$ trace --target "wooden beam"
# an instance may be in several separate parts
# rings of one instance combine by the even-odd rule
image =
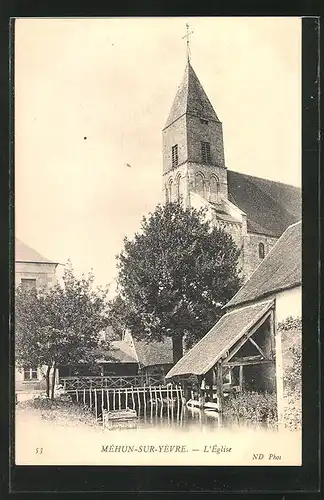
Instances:
[[[255,356],[249,356],[236,359],[233,361],[226,362],[223,363],[223,367],[229,367],[253,365],[262,364],[268,364],[274,362],[274,360],[270,360],[266,359],[259,355]]]
[[[239,370],[239,383],[240,391],[242,391],[243,387],[243,365],[240,365]]]
[[[216,368],[216,376],[217,384],[216,382],[217,390],[217,396],[218,408],[218,412],[221,413],[222,411],[223,390],[223,367],[221,363],[217,363]]]
[[[283,384],[283,366],[282,355],[281,334],[280,330],[277,329],[275,325],[275,318],[273,313],[273,316],[271,322],[272,327],[275,335],[276,349],[275,364],[276,362],[276,378],[277,400],[278,426],[280,428],[284,426],[284,407]]]
[[[251,336],[248,340],[251,344],[255,346],[258,351],[261,355],[262,357],[263,355],[264,359],[269,359],[268,356],[266,356],[262,349],[259,346]]]
[[[245,334],[243,336],[238,342],[230,354],[226,357],[224,361],[227,362],[237,353],[246,342],[271,315],[271,311],[270,311],[262,318]]]

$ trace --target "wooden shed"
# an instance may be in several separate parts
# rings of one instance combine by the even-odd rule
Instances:
[[[278,415],[280,421],[283,415],[283,365],[281,343],[281,337],[277,327],[279,322],[283,321],[290,316],[301,317],[301,268],[301,244],[302,240],[301,221],[288,227],[276,244],[248,280],[224,308],[225,314],[218,322],[166,375],[167,379],[184,379],[191,374],[197,376],[198,392],[204,398],[222,398],[224,391],[239,391],[243,389],[258,391],[277,391]]]

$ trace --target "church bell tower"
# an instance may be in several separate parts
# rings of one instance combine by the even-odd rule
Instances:
[[[176,95],[168,118],[163,130],[163,187],[165,195],[165,201],[174,201],[181,198],[186,206],[190,205],[191,193],[196,193],[212,203],[220,204],[222,198],[227,198],[227,170],[225,165],[222,124],[218,118],[191,64],[188,51],[188,59],[183,78]]]

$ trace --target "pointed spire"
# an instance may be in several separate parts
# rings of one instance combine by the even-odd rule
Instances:
[[[217,116],[214,109],[205,92],[189,60],[188,60],[183,78],[179,87],[168,118],[164,128],[168,127],[173,122],[185,114],[194,115],[207,120],[220,121]]]

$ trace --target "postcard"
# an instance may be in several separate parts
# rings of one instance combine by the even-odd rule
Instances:
[[[20,465],[125,465],[302,466],[302,365],[301,138],[301,19],[296,17],[133,17],[117,18],[16,18],[14,30],[15,230],[15,464]]]

